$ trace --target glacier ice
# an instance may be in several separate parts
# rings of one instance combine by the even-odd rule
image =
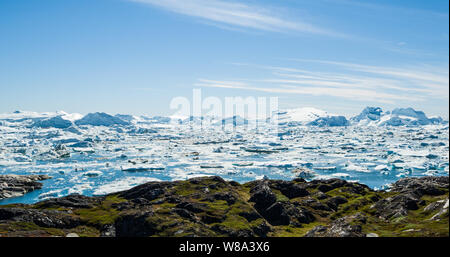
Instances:
[[[337,177],[361,182],[375,188],[381,188],[403,176],[448,175],[449,166],[448,123],[439,117],[428,118],[424,113],[410,108],[400,108],[386,112],[378,107],[367,107],[357,116],[349,118],[312,108],[300,108],[277,112],[278,123],[261,123],[257,130],[247,129],[245,125],[254,121],[237,117],[228,119],[226,125],[232,128],[224,130],[220,118],[179,117],[180,122],[172,123],[173,117],[152,117],[121,114],[92,113],[85,115],[60,112],[42,113],[21,111],[7,114],[0,114],[0,174],[48,174],[54,178],[45,181],[42,189],[19,198],[2,200],[1,204],[16,202],[31,203],[39,200],[75,193],[90,195],[100,195],[124,189],[148,181],[180,180],[201,176],[219,175],[228,180],[243,182],[265,177],[273,179],[292,179],[297,177],[316,179]]]
[[[120,118],[104,113],[100,112],[95,112],[97,113],[90,113],[86,115],[82,118],[78,120],[75,121],[75,124],[79,126],[81,125],[102,126],[125,125],[130,125],[130,122],[123,120]]]

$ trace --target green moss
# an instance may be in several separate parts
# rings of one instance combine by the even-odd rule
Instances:
[[[262,218],[257,218],[253,220],[246,219],[256,212],[252,203],[248,201],[250,197],[250,191],[255,183],[237,184],[225,184],[212,178],[207,178],[194,181],[186,181],[174,182],[164,194],[174,196],[183,202],[189,202],[200,204],[201,212],[191,213],[189,217],[183,217],[173,211],[177,204],[166,202],[161,203],[162,197],[154,200],[150,208],[154,213],[147,217],[144,224],[152,236],[224,236],[241,232],[254,232],[256,228],[267,222]],[[316,218],[314,222],[297,226],[272,226],[268,236],[287,237],[296,237],[303,236],[316,226],[321,225],[327,226],[335,219],[363,212],[367,218],[365,223],[358,221],[350,223],[356,225],[361,225],[364,233],[375,233],[381,236],[449,236],[449,225],[448,212],[442,215],[440,221],[429,220],[440,210],[424,211],[425,207],[434,202],[448,199],[448,189],[444,189],[446,194],[439,196],[424,196],[418,210],[409,211],[407,216],[393,219],[387,221],[377,217],[375,208],[370,208],[376,201],[399,194],[394,192],[374,191],[366,188],[363,195],[351,192],[345,187],[332,190],[326,193],[330,197],[340,196],[345,198],[347,202],[340,205],[336,212],[325,210],[316,210],[307,204],[307,199],[314,196],[318,189],[308,189],[310,196],[289,199],[278,190],[271,188],[278,201],[295,203],[311,211]],[[30,208],[62,211],[85,222],[85,225],[70,229],[62,229],[44,228],[32,223],[22,222],[14,222],[0,223],[0,235],[21,236],[63,236],[72,232],[82,236],[100,236],[100,228],[107,224],[113,224],[117,218],[128,213],[133,213],[137,210],[129,209],[120,212],[113,205],[127,201],[116,194],[101,198],[95,206],[91,208],[80,209],[66,208],[55,206],[46,207],[42,204],[30,205],[18,205],[14,204],[2,206],[0,208]],[[215,200],[213,196],[216,192],[225,192],[230,193],[237,199],[232,205],[223,200]],[[319,200],[325,205],[330,198]],[[69,209],[73,210],[72,214],[67,213]]]
[[[168,203],[167,202],[157,205],[153,205],[154,209],[160,213],[171,213],[172,209],[177,205],[173,203]]]
[[[0,208],[10,208],[23,207],[18,204],[7,204],[5,205],[0,205]]]
[[[363,196],[359,196],[351,198],[348,198],[348,202],[343,204],[339,205],[338,209],[336,213],[332,214],[330,218],[334,220],[334,219],[339,218],[345,216],[352,215],[358,212],[365,212],[371,215],[372,211],[370,207],[370,206],[374,204],[375,201],[373,201],[374,197],[377,196],[376,193],[370,193]]]
[[[199,189],[195,188],[189,181],[180,181],[173,189],[173,193],[180,196],[188,196],[196,193],[199,192]]]
[[[436,201],[447,199],[449,195],[443,195],[441,196],[425,196],[421,198],[426,203],[417,210],[412,210],[408,211],[408,215],[406,216],[395,218],[389,221],[385,221],[378,219],[375,217],[370,217],[367,223],[363,228],[364,233],[376,233],[382,236],[397,237],[408,236],[406,237],[417,236],[449,236],[449,218],[444,216],[439,220],[429,220],[440,210],[430,211],[424,211],[424,208],[429,204]]]
[[[75,233],[79,235],[81,237],[96,237],[100,236],[100,231],[97,229],[93,227],[85,226],[79,226],[75,228],[68,231],[71,233]]]
[[[273,227],[274,231],[269,233],[268,236],[273,237],[301,237],[305,236],[306,233],[315,227],[319,225],[325,225],[325,223],[319,222],[311,222],[313,223],[306,224],[302,224],[302,226],[300,227],[295,227],[290,225],[286,226],[275,226]]]
[[[1,230],[5,229],[5,226],[8,231],[13,231],[17,233],[18,234],[20,234],[20,232],[34,232],[34,234],[41,236],[45,235],[52,236],[64,236],[66,235],[64,231],[60,229],[52,228],[47,228],[41,227],[33,223],[29,222],[11,222],[13,223],[5,224],[1,224],[4,225],[0,227]]]
[[[246,229],[251,230],[255,227],[261,225],[263,221],[264,220],[260,218],[250,222],[244,217],[239,214],[244,213],[249,213],[253,211],[253,210],[248,204],[244,202],[238,201],[230,207],[226,215],[226,216],[225,220],[221,223],[220,224],[230,229],[235,230],[244,230]]]
[[[99,225],[112,224],[117,219],[119,215],[119,211],[113,208],[112,205],[126,201],[126,200],[121,198],[116,195],[110,195],[105,198],[100,205],[93,208],[87,209],[79,209],[74,211],[75,214],[79,215],[80,218],[90,224],[95,225]]]
[[[219,211],[228,210],[229,208],[229,207],[228,203],[224,200],[217,200],[213,202],[206,201],[202,201],[200,202],[206,204],[211,211]]]
[[[200,235],[205,236],[217,236],[214,232],[210,230],[205,226],[201,224],[190,221],[182,218],[172,213],[166,211],[162,209],[156,210],[156,215],[154,215],[147,217],[146,221],[149,227],[153,228],[155,233],[151,236],[160,236],[169,237],[196,236]]]
[[[176,182],[176,183],[172,189],[171,192],[176,194],[180,196],[190,196],[199,193],[203,192],[207,187],[209,192],[209,193],[213,193],[221,191],[223,191],[223,184],[220,182],[215,181],[213,177],[205,177],[201,179],[200,179],[194,183],[188,180],[186,181],[180,181]],[[213,188],[212,185],[216,185]]]
[[[363,232],[368,233],[376,233],[380,236],[392,237],[411,236],[448,236],[449,232],[449,225],[448,220],[435,221],[417,220],[413,218],[408,217],[401,222],[391,223],[393,222],[385,222],[378,220],[373,219],[364,226],[363,227]]]
[[[343,197],[347,199],[351,199],[361,196],[358,194],[356,194],[348,192],[343,190],[343,188],[338,188],[331,190],[325,193],[328,195],[332,197],[338,196]]]
[[[272,192],[275,194],[277,201],[284,202],[290,201],[289,200],[289,198],[287,197],[278,190],[274,189],[272,189]]]

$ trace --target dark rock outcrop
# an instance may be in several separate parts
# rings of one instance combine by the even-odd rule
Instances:
[[[448,189],[449,185],[449,176],[445,177],[432,177],[410,178],[403,178],[394,183],[391,188],[391,191],[396,192],[405,193],[409,193],[413,194],[418,197],[425,195],[429,195],[434,196],[441,195],[445,194],[445,189]]]
[[[421,201],[421,197],[425,195],[432,196],[438,196],[448,193],[449,181],[449,177],[424,177],[420,178],[405,178],[401,179],[392,185],[391,190],[393,192],[397,192],[398,194],[378,201],[373,207],[378,215],[386,219],[403,217],[407,215],[409,210],[417,210]]]
[[[242,184],[226,181],[219,177],[202,177],[185,181],[165,182],[149,182],[128,190],[99,197],[90,197],[79,195],[74,195],[46,200],[31,205],[17,204],[0,206],[0,236],[63,236],[70,235],[112,237],[177,236],[230,236],[234,237],[277,236],[339,237],[388,236],[448,236],[448,177],[404,178],[393,184],[390,191],[375,191],[364,185],[337,179],[307,181],[298,179],[292,181],[272,180],[260,180]],[[31,183],[30,188],[35,181],[30,178],[21,184]]]
[[[49,208],[53,207],[60,208],[73,208],[77,209],[84,208],[93,208],[93,207],[101,202],[101,199],[97,198],[90,197],[77,194],[73,194],[64,197],[58,198],[52,198],[41,202],[37,205],[41,208]]]
[[[0,200],[7,198],[21,196],[28,192],[38,189],[42,189],[42,183],[36,181],[49,179],[50,177],[46,175],[0,175]]]
[[[128,212],[120,217],[116,220],[114,225],[115,231],[116,236],[121,237],[142,237],[149,236],[153,235],[156,231],[155,224],[147,222],[147,218],[152,216],[154,214],[152,210],[138,210],[136,211]]]
[[[40,210],[20,208],[0,208],[0,222],[3,221],[27,222],[36,224],[38,226],[48,228],[72,228],[82,224],[79,218],[68,215],[58,211],[50,210]]]
[[[277,199],[275,194],[272,191],[266,182],[267,181],[261,181],[254,187],[250,190],[251,196],[249,200],[250,202],[254,202],[255,204],[255,209],[259,211],[259,212],[263,212],[270,206],[275,203]]]

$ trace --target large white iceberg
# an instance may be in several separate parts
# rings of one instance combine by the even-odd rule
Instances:
[[[364,125],[387,126],[415,126],[435,124],[443,124],[446,122],[440,117],[434,117],[428,118],[423,111],[417,111],[410,107],[408,108],[397,108],[390,112],[385,112],[379,107],[366,107],[359,115],[355,116],[350,119],[354,125]]]

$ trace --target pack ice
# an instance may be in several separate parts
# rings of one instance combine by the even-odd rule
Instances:
[[[226,118],[208,117],[191,117],[137,116],[125,114],[112,115],[105,113],[71,114],[60,111],[43,113],[19,111],[0,115],[0,175],[47,175],[52,178],[41,181],[44,187],[19,197],[3,199],[0,204],[15,203],[30,203],[51,197],[58,197],[74,193],[89,195],[105,194],[128,188],[149,181],[171,181],[203,176],[218,175],[226,179],[241,182],[265,178],[290,180],[296,177],[303,177],[308,180],[337,177],[366,184],[374,188],[385,188],[394,181],[406,176],[448,175],[448,122],[439,117],[427,117],[423,112],[408,108],[398,108],[391,111],[385,111],[378,107],[367,107],[357,116],[347,117],[312,108],[301,108],[285,110],[274,113],[269,122],[236,116]],[[247,126],[256,123],[258,128]]]

